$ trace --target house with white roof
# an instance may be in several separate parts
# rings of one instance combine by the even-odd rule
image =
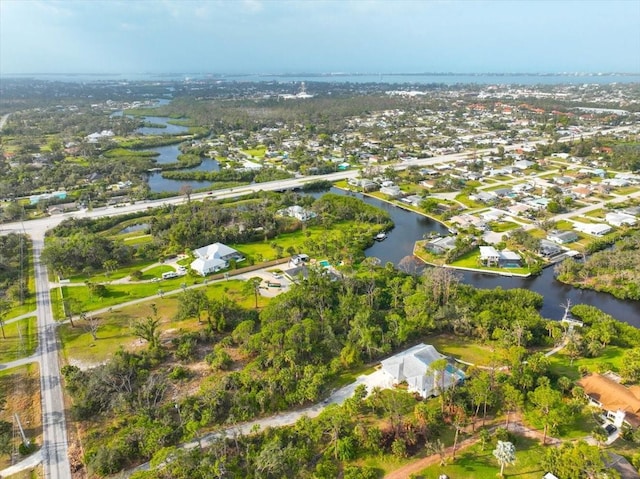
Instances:
[[[606,224],[598,223],[588,223],[574,222],[573,226],[575,230],[588,234],[595,236],[602,236],[612,231],[612,227]]]
[[[511,267],[520,266],[521,259],[519,255],[511,250],[505,249],[501,251],[497,251],[493,246],[480,246],[480,259],[481,263],[487,266],[492,266]]]
[[[409,391],[418,393],[424,398],[440,395],[441,390],[447,389],[465,379],[464,372],[448,363],[443,371],[431,371],[431,365],[436,361],[447,357],[439,353],[432,345],[419,344],[411,348],[382,361],[381,365],[385,375],[390,376],[395,385],[406,381]]]
[[[194,255],[197,258],[191,263],[190,267],[199,274],[203,276],[216,272],[229,267],[230,260],[241,261],[245,259],[238,251],[221,243],[214,243],[193,251]]]
[[[298,205],[294,205],[278,211],[277,214],[281,216],[285,216],[292,217],[299,220],[304,222],[316,217],[318,215],[314,212],[306,209]]]
[[[616,227],[625,226],[632,226],[636,225],[637,219],[632,215],[621,212],[610,212],[605,215],[605,221],[609,224]]]

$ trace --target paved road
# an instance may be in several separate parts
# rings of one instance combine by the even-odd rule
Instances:
[[[40,263],[40,254],[44,245],[44,238],[33,236],[33,245],[35,272],[37,315],[38,319],[38,352],[40,356],[40,373],[41,385],[43,437],[42,454],[45,478],[58,479],[71,479],[70,465],[68,458],[68,446],[63,393],[58,360],[59,341],[56,332],[56,324],[53,317],[47,270],[44,264]]]
[[[196,447],[207,447],[213,444],[215,440],[221,437],[232,437],[240,435],[248,435],[254,432],[270,428],[286,426],[294,424],[303,416],[311,418],[317,417],[329,404],[341,404],[348,398],[352,396],[356,387],[361,384],[365,385],[369,393],[376,387],[388,388],[392,387],[392,380],[380,369],[372,373],[359,376],[355,382],[334,391],[325,401],[300,409],[285,412],[228,427],[219,432],[211,433],[205,435],[196,440],[178,446],[185,449],[192,449]],[[134,472],[150,469],[150,463],[147,462],[133,469],[122,472],[117,478],[122,479],[130,477]]]

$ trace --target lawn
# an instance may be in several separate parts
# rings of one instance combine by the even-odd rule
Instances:
[[[132,236],[130,237],[124,238],[124,242],[128,245],[132,246],[144,244],[149,243],[153,241],[153,239],[152,235],[148,234],[144,235]]]
[[[471,200],[468,195],[464,194],[460,194],[455,197],[455,200],[459,202],[472,209],[481,208],[485,207],[485,205],[481,203]]]
[[[579,367],[583,366],[592,372],[604,372],[611,370],[615,372],[619,371],[622,364],[624,349],[616,346],[607,346],[599,357],[591,358],[578,358],[571,363],[570,358],[562,351],[550,357],[550,366],[551,372],[559,376],[566,376],[573,380],[580,379]]]
[[[415,477],[425,479],[437,479],[442,474],[447,474],[450,478],[461,479],[495,479],[501,468],[492,453],[494,446],[489,444],[483,451],[479,443],[458,453],[455,463],[442,467],[438,464],[426,468]],[[522,437],[518,437],[516,448],[516,463],[505,467],[505,477],[517,477],[521,479],[540,479],[544,473],[539,464],[540,458],[544,453],[544,449],[536,441]]]
[[[265,156],[266,151],[266,147],[262,146],[257,148],[252,149],[242,150],[242,152],[251,157],[255,157],[262,158]]]
[[[73,283],[83,283],[87,281],[90,281],[94,283],[104,283],[129,276],[134,271],[139,270],[152,265],[156,262],[145,261],[147,262],[138,262],[132,265],[120,268],[108,273],[104,272],[94,275],[89,275],[82,272],[64,279],[68,279]]]
[[[108,313],[99,314],[102,319],[97,335],[98,339],[94,341],[82,322],[76,319],[74,328],[67,322],[59,328],[62,345],[63,353],[67,361],[77,361],[87,364],[95,364],[103,362],[112,357],[114,352],[121,347],[128,349],[137,349],[146,347],[146,343],[142,342],[131,334],[131,325],[133,321],[153,315],[151,305],[155,303],[161,322],[160,330],[164,332],[161,341],[168,340],[176,330],[194,330],[205,327],[205,313],[201,314],[204,322],[200,323],[194,318],[178,321],[174,320],[179,304],[178,295],[172,295],[161,298],[155,298],[138,304],[126,306]],[[242,290],[245,283],[239,279],[209,284],[206,289],[207,296],[211,299],[226,295],[234,302],[245,308],[253,308],[255,304],[254,296],[247,297]],[[260,296],[258,304],[260,308],[267,304],[268,299]]]
[[[302,252],[305,241],[309,240],[317,242],[321,240],[325,240],[339,232],[345,231],[357,223],[349,221],[334,224],[329,231],[324,227],[319,225],[306,227],[305,229],[289,233],[280,234],[277,238],[270,239],[266,241],[241,244],[232,244],[231,247],[239,251],[245,256],[252,259],[257,262],[273,260],[277,259],[277,250],[271,246],[274,244],[282,248],[282,258],[289,255],[288,251],[291,247],[297,252]],[[377,231],[375,225],[369,226],[372,237]]]
[[[423,339],[424,343],[433,345],[439,352],[467,362],[487,366],[491,364],[495,349],[491,343],[487,344],[482,344],[465,337],[462,337],[449,334],[439,334],[434,336],[430,336]]]
[[[483,266],[479,263],[480,253],[478,249],[474,249],[450,264],[452,267],[470,268],[485,271],[499,272],[506,274],[510,273],[524,275],[530,274],[530,269],[521,267],[517,268],[507,268],[489,267]]]
[[[37,344],[37,320],[34,315],[33,317],[26,318],[4,325],[4,333],[7,339],[3,339],[0,343],[0,363],[4,363],[32,355],[35,351]]]
[[[77,300],[79,309],[88,312],[98,309],[111,307],[123,303],[138,299],[154,296],[158,294],[180,289],[183,283],[189,286],[203,282],[201,278],[194,278],[187,276],[163,280],[159,282],[120,284],[106,284],[106,294],[102,297],[92,294],[87,286],[62,286],[62,292],[65,299],[73,298]]]
[[[150,280],[156,278],[162,278],[162,274],[166,272],[174,272],[176,271],[174,267],[166,265],[159,265],[151,268],[143,272],[142,280]]]
[[[493,221],[489,223],[490,231],[497,233],[500,233],[509,231],[520,227],[520,225],[510,221]]]

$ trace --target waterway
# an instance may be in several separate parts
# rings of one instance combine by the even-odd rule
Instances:
[[[491,289],[498,287],[505,289],[522,288],[537,292],[545,298],[541,313],[543,317],[558,320],[562,318],[565,309],[560,305],[570,300],[572,304],[588,304],[598,308],[619,320],[640,328],[640,301],[620,300],[608,294],[589,290],[578,289],[555,280],[553,266],[543,270],[541,275],[528,278],[508,277],[472,272],[459,272],[464,283],[470,284],[478,288]],[[360,194],[356,195],[367,203],[387,211],[395,224],[395,228],[388,232],[387,238],[381,242],[376,242],[366,250],[366,255],[379,258],[382,264],[390,262],[396,265],[405,257],[412,255],[414,243],[430,233],[447,234],[447,228],[438,222],[371,197],[364,197]],[[332,187],[331,192],[339,194],[348,194],[341,190]]]
[[[175,180],[164,178],[161,172],[153,172],[148,175],[147,182],[151,192],[155,193],[174,192],[178,192],[183,186],[188,185],[195,190],[210,187],[212,183],[208,181]],[[136,133],[143,135],[161,135],[165,134],[176,135],[187,132],[189,128],[169,123],[170,118],[149,116],[144,118],[145,121],[156,125],[165,125],[165,127],[142,127],[137,129]],[[164,146],[154,147],[148,150],[159,154],[155,159],[157,164],[164,164],[178,162],[177,158],[180,153],[179,144],[173,144]],[[219,171],[219,164],[216,160],[210,159],[204,159],[199,166],[177,170],[178,171]]]
[[[265,82],[288,83],[294,82],[355,83],[423,84],[437,83],[450,85],[459,84],[507,84],[528,85],[581,84],[640,83],[640,74],[618,74],[587,73],[543,74],[526,73],[518,74],[508,73],[502,74],[418,73],[393,73],[389,72],[357,74],[347,73],[311,73],[289,74],[258,73],[240,74],[214,74],[203,72],[184,72],[171,74],[132,73],[108,75],[104,74],[41,74],[19,75],[0,75],[0,78],[35,78],[40,80],[74,82],[91,82],[156,81],[184,81],[199,80],[241,82]]]

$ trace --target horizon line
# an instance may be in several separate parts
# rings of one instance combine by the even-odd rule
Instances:
[[[229,76],[316,76],[320,77],[343,76],[480,76],[484,75],[493,76],[607,76],[615,75],[630,76],[640,75],[640,72],[606,71],[591,72],[587,71],[541,71],[537,72],[513,71],[494,71],[476,72],[470,71],[464,72],[442,71],[420,72],[332,72],[287,71],[277,72],[222,72],[190,71],[167,71],[161,72],[147,71],[127,72],[0,72],[0,76],[26,76],[39,75],[62,76],[78,76],[82,75],[93,76],[153,75],[161,76],[182,75]]]

